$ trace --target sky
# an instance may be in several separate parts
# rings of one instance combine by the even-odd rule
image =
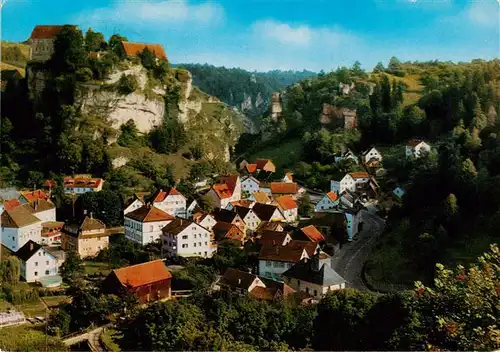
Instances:
[[[107,38],[114,33],[119,33],[132,41],[163,44],[172,63],[209,63],[217,66],[240,67],[249,70],[264,71],[278,69],[329,71],[340,66],[351,66],[357,59],[367,71],[380,61],[387,64],[392,55],[403,61],[421,60],[469,61],[475,58],[490,59],[500,57],[500,0],[234,0],[124,0],[120,1],[100,0],[0,0],[3,5],[1,17],[2,40],[21,41],[28,39],[34,26],[38,24],[77,24],[84,32],[91,26],[93,30],[103,32]]]

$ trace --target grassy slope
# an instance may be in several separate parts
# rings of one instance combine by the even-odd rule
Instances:
[[[26,62],[12,62],[6,61],[0,63],[0,70],[4,70],[5,69],[9,70],[16,69],[20,72],[23,77],[25,76],[25,70],[24,68],[26,64]],[[5,42],[3,41],[1,42],[2,48],[6,48],[16,46],[20,48],[23,55],[27,58],[29,57],[29,49],[30,51],[29,45],[17,43]]]
[[[416,74],[411,75],[407,75],[404,77],[400,77],[388,74],[390,81],[395,80],[404,82],[408,86],[407,90],[404,94],[404,106],[407,106],[417,102],[422,95],[423,86],[420,82],[420,75]],[[376,78],[380,76],[379,74],[371,74],[371,78]]]
[[[244,158],[250,161],[253,161],[257,158],[266,158],[271,159],[276,166],[278,170],[282,170],[291,167],[303,159],[303,151],[302,142],[300,138],[288,140],[277,146],[272,146],[259,151]]]

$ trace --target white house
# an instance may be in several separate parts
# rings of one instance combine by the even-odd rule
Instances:
[[[39,199],[29,203],[30,207],[33,209],[32,212],[35,216],[43,222],[49,222],[56,221],[56,206],[51,202],[43,199]],[[22,205],[25,206],[27,205]]]
[[[195,257],[202,257],[209,258],[217,251],[217,245],[212,242],[210,231],[198,224],[189,220],[177,218],[164,227],[162,231],[162,246],[167,255],[172,256]]]
[[[134,196],[125,206],[124,210],[124,214],[127,214],[142,207],[144,204],[144,203],[139,197],[134,195]]]
[[[142,245],[145,245],[153,242],[161,238],[163,228],[168,224],[175,219],[173,216],[153,206],[145,205],[140,208],[125,215],[124,218],[125,237]]]
[[[339,192],[341,195],[344,191],[348,190],[352,192],[356,192],[356,190],[366,184],[370,179],[369,174],[365,172],[352,172],[345,175],[340,182],[340,188]]]
[[[29,240],[16,252],[16,256],[20,259],[20,265],[21,277],[27,282],[36,282],[43,278],[57,275],[59,271],[59,263],[58,258],[45,248],[31,240]]]
[[[331,268],[331,259],[326,253],[320,252],[308,258],[304,258],[281,275],[285,278],[285,283],[296,290],[305,292],[318,299],[322,297],[329,292],[345,288],[346,280]]]
[[[215,218],[211,215],[207,213],[203,214],[199,213],[193,220],[195,222],[206,229],[210,231],[211,231],[214,226],[215,226],[217,222]]]
[[[207,195],[211,197],[214,203],[214,206],[220,208],[225,209],[230,202],[240,200],[242,192],[241,189],[241,181],[239,175],[231,175],[231,176],[220,177],[219,183],[213,185],[207,193]]]
[[[77,177],[73,178],[69,177],[65,177],[63,183],[64,192],[67,194],[72,194],[76,195],[83,194],[89,192],[97,192],[101,191],[103,186],[104,180],[100,178],[92,178],[85,176],[87,177]]]
[[[319,247],[317,243],[306,241],[293,240],[284,245],[268,243],[263,244],[259,253],[259,275],[265,277],[280,281],[283,281],[282,274],[289,269],[296,263],[304,258],[308,258],[313,255]]]
[[[425,154],[430,152],[431,150],[431,146],[424,141],[416,139],[412,140],[410,140],[407,144],[405,148],[405,153],[406,157],[413,157],[418,158]]]
[[[326,193],[320,201],[316,204],[315,208],[315,212],[322,212],[330,210],[335,208],[339,203],[339,198],[336,192],[329,191],[331,192]]]
[[[235,206],[235,211],[240,217],[242,219],[246,226],[246,230],[248,231],[248,230],[252,232],[256,231],[261,222],[259,218],[251,208],[244,207],[240,206]]]
[[[294,182],[293,179],[293,173],[291,172],[286,172],[284,176],[281,181],[286,182]]]
[[[32,214],[32,209],[28,203],[3,212],[1,216],[2,244],[13,251],[17,251],[26,243],[30,240],[41,244],[42,240],[41,234],[42,230],[42,222],[39,218]]]
[[[151,201],[155,207],[156,207],[171,215],[185,217],[186,215],[186,198],[177,190],[172,187],[164,191],[161,189],[154,193],[152,197],[151,196]]]
[[[285,219],[285,221],[289,223],[297,221],[298,215],[298,206],[294,199],[290,196],[281,196],[276,198],[276,201]]]
[[[252,209],[253,211],[261,221],[285,221],[285,219],[282,213],[279,208],[273,205],[260,203],[256,203],[253,207]]]
[[[337,163],[341,161],[351,160],[355,163],[357,164],[359,163],[358,158],[350,149],[340,156],[336,156],[334,157],[334,161]]]
[[[362,153],[363,163],[366,164],[373,160],[380,162],[382,161],[382,156],[380,152],[374,147],[371,148]]]
[[[259,191],[259,189],[260,181],[258,180],[254,177],[250,175],[246,176],[243,176],[241,180],[241,185],[242,193],[246,193],[248,196],[254,193]]]
[[[46,61],[50,59],[54,51],[54,42],[55,38],[60,31],[64,27],[60,25],[37,25],[33,30],[29,39],[30,48],[29,59],[36,61]]]

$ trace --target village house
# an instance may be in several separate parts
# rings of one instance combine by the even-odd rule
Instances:
[[[355,164],[358,164],[359,162],[358,158],[351,150],[347,150],[346,152],[339,156],[335,156],[334,159],[335,163],[342,161],[352,160]]]
[[[298,206],[294,199],[290,196],[289,195],[285,196],[281,196],[276,198],[276,202],[284,217],[286,222],[291,223],[297,221],[298,215]]]
[[[318,299],[323,297],[326,293],[337,290],[344,289],[347,281],[331,268],[331,258],[325,253],[318,251],[319,252],[309,258],[306,257],[302,259],[281,275],[285,278],[285,283],[297,291],[302,291],[307,293]]]
[[[241,180],[241,186],[243,195],[247,198],[252,194],[259,191],[259,187],[260,181],[258,180],[254,177],[249,175],[250,176],[243,176]]]
[[[73,178],[69,177],[65,177],[63,183],[64,192],[67,194],[78,194],[76,195],[83,194],[89,192],[97,192],[101,191],[103,186],[104,180],[100,178],[93,178],[86,176],[82,176]]]
[[[273,196],[276,200],[276,198],[283,195],[287,195],[291,196],[295,199],[297,199],[299,195],[299,188],[296,182],[271,182],[270,187],[270,191]]]
[[[257,231],[266,231],[264,230],[276,231],[280,232],[284,231],[284,223],[280,221],[262,221],[259,226],[258,225]]]
[[[354,208],[358,203],[360,200],[360,196],[356,193],[349,191],[351,190],[345,190],[340,196],[340,204],[341,208],[348,209]]]
[[[212,230],[214,234],[215,238],[217,242],[227,239],[240,242],[243,244],[245,240],[245,233],[237,226],[233,224],[221,221],[219,221],[213,226]]]
[[[33,30],[30,37],[28,41],[30,46],[29,59],[31,61],[35,61],[44,62],[50,59],[54,51],[54,41],[56,37],[59,33],[63,27],[62,25],[37,25]]]
[[[26,243],[30,240],[34,241],[36,243],[41,243],[42,241],[41,235],[42,227],[42,221],[34,215],[32,210],[28,203],[24,205],[20,205],[11,209],[5,209],[1,216],[2,244],[12,251],[17,251]]]
[[[164,227],[162,231],[163,233],[162,239],[163,249],[167,255],[171,256],[194,257],[198,256],[207,258],[212,256],[217,251],[217,246],[212,240],[210,231],[196,223],[185,219],[177,218]]]
[[[257,233],[257,243],[259,246],[268,245],[280,245],[284,246],[288,244],[292,239],[291,235],[286,232],[275,231],[269,230],[262,230]]]
[[[272,173],[276,172],[276,167],[271,160],[267,159],[256,159],[255,163],[257,172],[267,172]]]
[[[344,191],[348,190],[352,192],[356,192],[360,188],[364,187],[364,186],[370,179],[368,172],[352,172],[345,175],[340,182],[340,188],[339,192],[341,195]]]
[[[281,180],[283,182],[293,182],[293,173],[291,172],[286,172],[284,176]]]
[[[20,267],[21,277],[27,282],[37,282],[46,277],[56,276],[59,271],[59,261],[57,257],[53,255],[47,247],[44,247],[37,243],[31,240],[27,241],[15,254],[20,259]]]
[[[267,195],[270,194],[270,190],[269,188],[269,193],[263,192],[254,192],[249,198],[249,200],[256,202],[256,203],[269,204],[271,203],[271,198]]]
[[[253,297],[259,299],[270,301],[287,297],[296,291],[287,285],[276,281],[260,277],[259,276],[232,268],[227,268],[218,283],[221,289],[224,290],[242,295],[248,294]]]
[[[196,213],[194,217],[193,216],[193,221],[208,230],[209,230],[210,232],[217,222],[213,216],[207,213]]]
[[[41,244],[46,245],[52,246],[57,245],[61,245],[62,237],[62,230],[64,226],[65,222],[52,221],[42,222],[41,240]]]
[[[20,193],[19,200],[21,204],[31,203],[32,202],[38,200],[50,201],[50,199],[48,195],[42,190],[36,190],[32,191],[21,191]]]
[[[336,192],[331,191],[327,193],[326,193],[316,205],[315,208],[315,212],[322,212],[334,209],[338,206],[339,202],[339,198]]]
[[[323,242],[325,239],[324,235],[313,225],[310,225],[300,228],[298,233],[302,235],[301,237],[308,241],[319,243],[319,242]]]
[[[237,212],[230,211],[225,209],[215,208],[211,214],[216,221],[219,222],[223,222],[232,224],[236,226],[244,233],[246,232],[246,224],[238,214]]]
[[[154,206],[149,205],[145,205],[125,215],[124,216],[124,223],[125,237],[139,244],[144,245],[160,240],[162,236],[162,229],[168,224],[173,221],[175,217],[160,209]]]
[[[27,208],[29,211],[43,222],[56,221],[56,206],[50,201],[42,199],[38,199],[30,202],[30,203],[22,205],[22,206]]]
[[[260,220],[261,221],[285,221],[285,219],[283,215],[277,206],[259,203],[256,203],[253,208],[252,208],[254,212]]]
[[[161,44],[154,44],[138,43],[132,42],[122,41],[122,51],[123,55],[130,58],[136,56],[141,53],[147,48],[153,55],[158,60],[162,60],[168,63],[168,59],[164,49]]]
[[[182,217],[186,217],[186,199],[179,191],[172,187],[164,191],[160,189],[153,194],[149,201],[156,207],[173,216]]]
[[[282,281],[282,274],[303,258],[308,258],[313,255],[319,247],[317,243],[304,241],[292,240],[284,246],[279,244],[265,244],[261,247],[258,258],[259,262],[259,275],[276,280]]]
[[[381,153],[374,147],[373,147],[362,153],[362,156],[363,162],[366,166],[371,167],[379,167],[382,160],[383,159]]]
[[[424,141],[422,140],[417,139],[413,139],[408,142],[405,147],[405,153],[406,157],[411,157],[418,158],[430,152],[431,150],[431,146]]]
[[[121,295],[125,293],[130,293],[136,296],[139,301],[143,303],[171,298],[171,285],[172,277],[165,264],[161,259],[116,269],[111,272],[103,282],[103,288],[104,292],[111,294]]]
[[[237,201],[241,199],[241,181],[239,175],[231,175],[231,176],[220,177],[219,183],[213,185],[208,192],[207,195],[212,198],[215,207],[222,208],[226,208],[228,204],[233,201]]]
[[[123,210],[124,214],[125,215],[131,212],[140,208],[144,205],[144,202],[138,195],[134,194],[134,196],[125,204],[124,211]]]
[[[106,230],[106,226],[101,220],[95,219],[91,216],[91,217],[86,216],[80,225],[76,224],[67,224],[63,227],[62,244],[62,248],[66,251],[74,251],[79,254],[81,258],[94,257],[102,250],[108,247],[109,243],[109,236]]]
[[[239,216],[243,221],[246,226],[246,231],[254,232],[258,227],[260,225],[261,221],[259,218],[251,208],[237,206],[233,209]]]

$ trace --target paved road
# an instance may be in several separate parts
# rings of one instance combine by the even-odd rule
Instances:
[[[377,237],[382,231],[385,224],[384,220],[371,212],[365,210],[361,210],[361,217],[363,224],[363,230],[357,235],[357,239],[352,242],[345,245],[332,259],[332,266],[347,282],[347,287],[355,288],[361,290],[369,290],[365,285],[361,277],[363,266],[368,257]]]

